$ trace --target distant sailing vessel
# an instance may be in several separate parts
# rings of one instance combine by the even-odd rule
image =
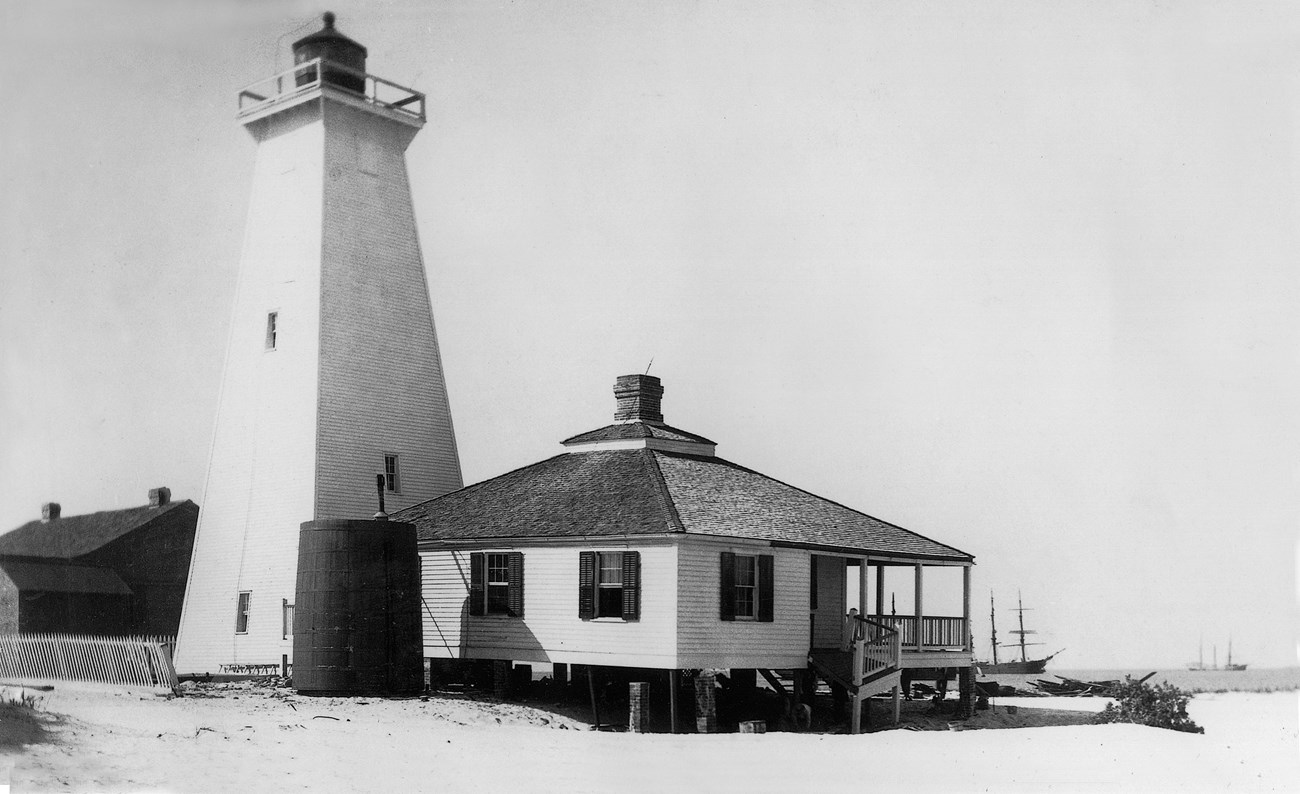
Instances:
[[[1198,648],[1198,661],[1194,663],[1188,663],[1186,668],[1190,671],[1243,671],[1247,669],[1247,664],[1237,663],[1232,663],[1232,646],[1230,637],[1228,645],[1228,658],[1224,667],[1220,668],[1217,663],[1217,646],[1212,644],[1212,664],[1208,666],[1203,663],[1203,642]]]
[[[1062,651],[1058,651],[1042,659],[1029,659],[1026,650],[1027,646],[1044,644],[1025,641],[1025,635],[1037,633],[1024,628],[1023,614],[1025,609],[1018,591],[1018,616],[1019,628],[1009,632],[1018,635],[1018,642],[1008,647],[1019,647],[1021,659],[1016,661],[999,662],[993,595],[991,591],[990,596],[990,613],[992,662],[976,662],[981,674],[1032,674],[1043,673],[1048,662]]]

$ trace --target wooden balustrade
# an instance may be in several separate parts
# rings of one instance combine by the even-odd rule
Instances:
[[[921,647],[929,649],[952,648],[966,648],[966,621],[961,617],[922,616]],[[897,631],[905,648],[915,648],[917,644],[916,623],[915,616],[878,616],[873,619]]]

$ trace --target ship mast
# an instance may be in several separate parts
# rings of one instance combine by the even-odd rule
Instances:
[[[993,597],[992,591],[990,591],[990,614],[991,636],[992,658],[994,665],[998,664],[998,658],[996,632],[995,613]]]

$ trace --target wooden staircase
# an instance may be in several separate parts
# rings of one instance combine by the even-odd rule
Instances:
[[[809,654],[809,665],[825,680],[843,687],[851,696],[853,703],[850,733],[860,733],[862,705],[868,697],[893,690],[896,702],[901,678],[901,645],[898,630],[876,621],[855,616],[856,623],[851,650],[825,649],[812,649]],[[897,701],[894,715],[897,722]]]

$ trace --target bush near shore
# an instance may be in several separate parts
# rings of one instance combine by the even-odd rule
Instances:
[[[1192,694],[1167,683],[1151,685],[1128,678],[1114,690],[1115,702],[1109,704],[1096,717],[1096,723],[1131,723],[1191,733],[1204,733],[1204,729],[1191,720],[1186,709]]]

